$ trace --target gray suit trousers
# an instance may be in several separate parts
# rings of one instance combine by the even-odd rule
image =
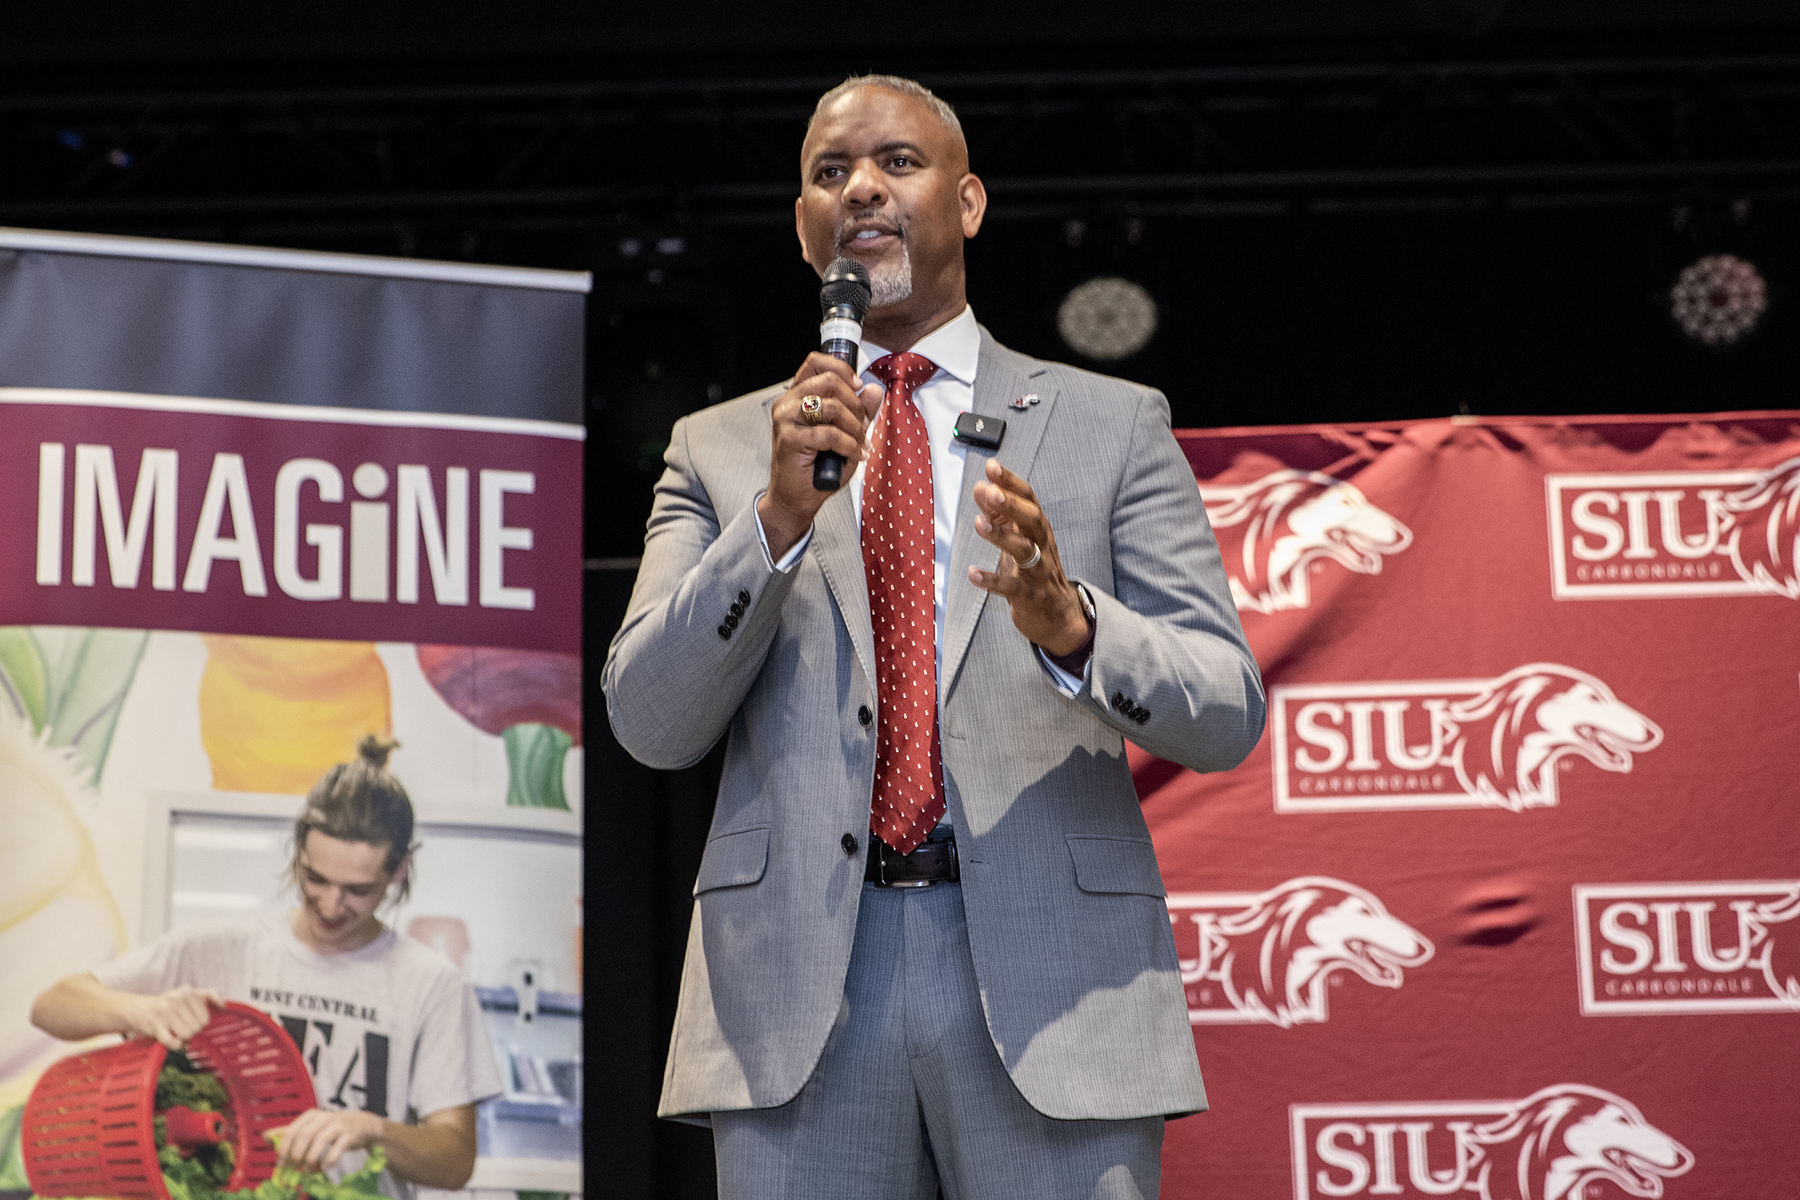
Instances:
[[[843,1000],[817,1068],[794,1099],[778,1107],[712,1113],[721,1200],[932,1200],[940,1185],[947,1200],[1151,1200],[1159,1191],[1164,1119],[1056,1120],[1038,1113],[1019,1093],[996,1050],[984,1016],[971,954],[960,885],[943,883],[920,889],[888,889],[864,884]]]

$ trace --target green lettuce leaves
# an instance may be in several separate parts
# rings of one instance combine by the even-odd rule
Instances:
[[[321,1172],[303,1172],[291,1167],[277,1167],[271,1178],[251,1189],[223,1190],[235,1167],[235,1149],[229,1144],[204,1147],[185,1159],[176,1145],[163,1145],[166,1136],[162,1112],[176,1106],[204,1112],[224,1112],[230,1108],[229,1093],[215,1075],[202,1069],[180,1052],[169,1052],[158,1078],[155,1098],[158,1159],[170,1200],[298,1200],[303,1194],[314,1200],[369,1200],[381,1196],[377,1183],[387,1163],[383,1147],[371,1147],[362,1168],[335,1181]]]

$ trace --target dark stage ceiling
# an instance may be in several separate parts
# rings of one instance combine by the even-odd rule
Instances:
[[[467,0],[267,0],[251,5],[228,0],[24,0],[7,5],[0,61],[55,64],[211,62],[312,64],[360,59],[417,60],[602,57],[621,63],[698,55],[759,56],[770,71],[850,70],[884,55],[997,50],[1015,67],[1044,52],[1206,45],[1272,46],[1337,42],[1590,34],[1670,36],[1729,30],[1752,32],[1794,26],[1800,18],[1785,0],[1191,0],[1181,3],[998,0],[980,5],[934,0],[878,10],[786,2],[747,4],[716,0],[669,4],[582,3],[577,0],[512,0],[505,4]]]
[[[1002,341],[1163,387],[1180,426],[1481,414],[1712,410],[1788,406],[1799,362],[1794,237],[1800,182],[1800,5],[1758,2],[1414,0],[1166,4],[917,5],[900,14],[703,3],[673,6],[268,3],[252,6],[74,0],[11,6],[0,62],[0,224],[589,269],[596,275],[590,344],[590,556],[634,554],[667,427],[682,412],[785,376],[808,349],[816,285],[790,234],[797,144],[813,99],[850,69],[916,74],[957,105],[994,206],[970,252],[972,304]],[[1675,274],[1701,255],[1725,251],[1754,262],[1769,282],[1769,314],[1757,334],[1729,352],[1702,350],[1675,331],[1667,305]],[[1116,362],[1082,358],[1058,336],[1057,309],[1074,285],[1116,275],[1148,290],[1160,322],[1144,349]]]

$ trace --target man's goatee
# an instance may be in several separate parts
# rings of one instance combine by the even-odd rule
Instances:
[[[879,308],[902,302],[910,297],[913,286],[910,258],[903,240],[901,244],[902,253],[900,263],[892,265],[883,264],[871,271],[871,308]]]

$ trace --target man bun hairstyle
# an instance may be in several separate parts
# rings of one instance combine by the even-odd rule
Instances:
[[[294,850],[289,872],[297,886],[304,876],[301,860],[308,834],[315,831],[336,839],[386,847],[383,869],[391,878],[417,847],[413,841],[414,811],[404,786],[386,768],[387,759],[400,743],[386,734],[367,734],[358,742],[356,759],[331,767],[310,790],[305,806],[294,825]],[[400,883],[396,902],[405,900],[410,893],[411,871]]]
[[[959,141],[966,141],[959,119],[951,106],[923,85],[914,80],[898,76],[881,74],[851,75],[821,97],[807,126],[808,134],[822,111],[832,102],[847,92],[864,87],[878,87],[897,92],[923,101],[949,130],[953,132]]]

